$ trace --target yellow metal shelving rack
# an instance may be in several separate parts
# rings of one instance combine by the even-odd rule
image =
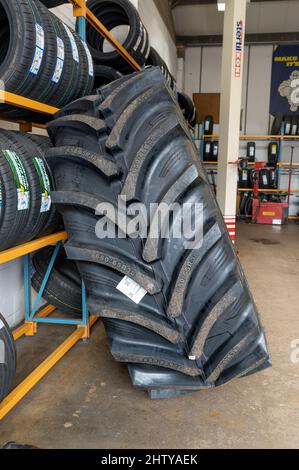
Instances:
[[[14,407],[51,369],[79,340],[88,338],[90,334],[90,329],[98,319],[98,317],[90,317],[88,323],[77,322],[77,326],[74,332],[27,377],[13,390],[9,394],[0,404],[0,420],[4,418]],[[98,33],[108,40],[119,53],[132,67],[135,71],[141,71],[142,68],[86,6],[85,0],[68,0],[73,6],[73,15],[78,18],[78,27],[81,38],[85,41],[86,35],[86,20],[90,23]],[[0,253],[0,265],[15,259],[22,257],[27,258],[29,254],[47,246],[62,244],[67,238],[67,232],[60,232],[10,249]],[[52,106],[17,95],[6,91],[0,90],[0,102],[47,115],[54,115],[59,109]],[[32,321],[28,321],[23,324],[12,333],[15,340],[19,339],[23,336],[33,336],[37,331],[37,323],[49,316],[55,311],[55,307],[48,305],[39,311]],[[22,121],[12,121],[18,123],[21,131],[31,132],[33,127],[45,128],[43,124],[37,124],[20,120]],[[0,120],[8,120],[0,115]]]

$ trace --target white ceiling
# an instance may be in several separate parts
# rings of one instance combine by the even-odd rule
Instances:
[[[274,33],[295,32],[299,32],[299,0],[291,0],[287,1],[277,1],[257,2],[248,4],[246,33]],[[215,35],[222,34],[224,14],[217,11],[217,5],[202,5],[182,6],[176,7],[173,11],[174,20],[176,32],[178,36],[186,36]]]

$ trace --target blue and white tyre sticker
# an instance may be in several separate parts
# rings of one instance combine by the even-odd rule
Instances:
[[[31,74],[37,75],[40,69],[42,62],[44,53],[45,41],[45,36],[44,29],[38,24],[36,24],[36,43],[35,52],[32,64],[30,70]]]
[[[82,41],[82,43],[85,49],[88,61],[89,76],[90,75],[92,78],[94,75],[94,67],[92,57],[88,47],[85,41]]]
[[[67,34],[71,45],[73,58],[75,62],[79,63],[79,54],[78,49],[74,36],[68,26],[63,23],[63,25]]]
[[[52,78],[52,82],[57,83],[59,82],[63,71],[64,65],[65,53],[65,49],[63,40],[61,38],[57,37],[57,60],[55,70]]]

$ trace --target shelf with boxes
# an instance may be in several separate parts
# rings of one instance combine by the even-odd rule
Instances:
[[[287,199],[292,202],[299,192],[299,189],[282,182],[282,177],[287,177],[289,182],[298,177],[299,163],[293,161],[283,161],[285,143],[294,144],[299,143],[299,135],[289,135],[280,134],[276,135],[240,135],[240,143],[246,143],[246,157],[239,160],[238,179],[239,179],[238,192],[241,198],[244,197],[244,193],[253,193],[253,177],[256,158],[256,147],[258,142],[265,143],[268,147],[267,155],[264,160],[265,162],[264,168],[259,170],[259,179],[260,186],[257,192],[261,194],[265,193],[265,199],[270,199],[279,197]],[[208,174],[211,178],[213,187],[216,191],[216,183],[218,159],[218,150],[219,134],[208,133],[206,132],[213,129],[213,123],[207,122],[202,124],[202,129],[208,129],[200,136],[200,155]],[[298,215],[291,215],[289,220],[295,220],[299,219]]]

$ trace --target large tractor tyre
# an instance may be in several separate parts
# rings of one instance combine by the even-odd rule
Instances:
[[[157,389],[189,390],[191,381],[197,388],[208,388],[221,385],[232,379],[269,366],[270,362],[264,334],[253,299],[203,167],[198,160],[195,147],[174,94],[167,86],[160,70],[154,67],[121,79],[101,89],[97,95],[84,98],[69,105],[58,113],[55,120],[48,125],[48,133],[55,147],[49,150],[47,158],[54,174],[57,190],[53,196],[55,205],[62,214],[69,238],[65,248],[69,258],[76,261],[87,290],[87,300],[90,314],[102,316],[107,331],[111,352],[116,360],[130,364],[131,376],[140,364],[147,364],[153,372],[163,370],[163,384],[157,380]],[[124,213],[117,221],[109,209],[117,206],[118,196],[126,197],[128,207],[134,215],[134,202],[143,202],[148,214],[152,203],[181,204],[171,219],[169,238],[163,238],[160,229],[154,238],[150,237],[157,212],[147,222],[146,232],[142,238],[135,235],[131,213]],[[203,237],[201,246],[186,250],[187,236],[177,237],[175,232],[182,220],[183,207],[201,203],[203,215]],[[132,301],[131,282],[143,289],[144,296]],[[180,374],[181,383],[173,379],[172,371]],[[143,387],[152,391],[155,387],[155,381]],[[107,238],[100,237],[101,230],[106,232]],[[167,222],[162,216],[162,227]],[[122,235],[115,238],[115,231]]]
[[[177,89],[176,88],[176,82],[174,78],[171,74],[166,64],[157,51],[152,47],[150,49],[149,55],[147,59],[146,65],[149,66],[157,66],[161,69],[166,81],[172,89],[173,90]]]
[[[91,11],[104,25],[107,29],[113,33],[114,28],[121,26],[128,26],[128,32],[123,41],[123,46],[141,67],[144,65],[148,56],[150,48],[148,33],[141,21],[140,17],[137,10],[129,0],[87,0],[87,6]],[[89,23],[87,26],[87,42],[93,58],[96,64],[109,66],[114,68],[123,73],[132,73],[132,66],[127,63],[116,50],[107,45],[106,41]]]
[[[81,278],[75,262],[67,259],[64,249],[61,249],[58,254],[43,294],[43,298],[62,312],[73,316],[82,314],[82,299]],[[33,261],[34,273],[31,280],[32,286],[38,293],[40,288],[48,267],[50,261],[54,251],[54,247],[48,247],[34,254]]]
[[[111,67],[100,65],[96,65],[94,69],[95,78],[94,81],[94,93],[96,93],[98,88],[102,87],[122,77],[122,74],[115,69]]]
[[[15,375],[16,369],[16,349],[14,340],[10,330],[9,326],[2,315],[0,313],[0,404],[7,395],[10,392]]]

